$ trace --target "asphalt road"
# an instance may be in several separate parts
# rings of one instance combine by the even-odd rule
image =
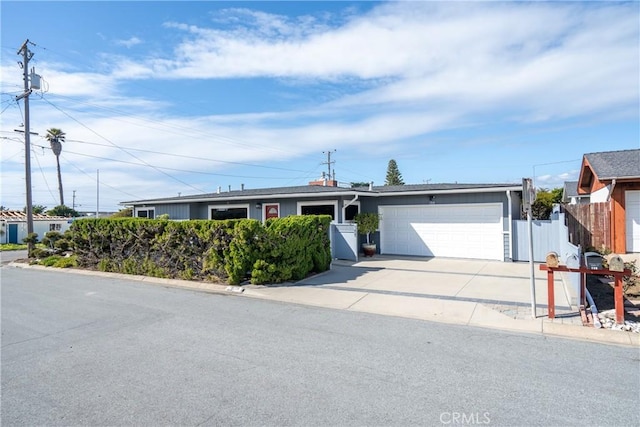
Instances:
[[[640,425],[637,404],[640,391],[639,349],[441,324],[422,321],[303,306],[169,288],[141,282],[6,267],[1,267],[2,354],[2,425],[273,425],[334,426],[413,425]]]

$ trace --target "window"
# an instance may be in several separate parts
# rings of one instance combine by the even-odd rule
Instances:
[[[49,224],[49,231],[60,231],[61,229],[61,224]]]
[[[213,205],[209,207],[209,219],[216,220],[239,219],[245,219],[249,218],[249,205]]]
[[[344,220],[345,222],[350,221],[348,222],[353,221],[355,215],[359,213],[359,204],[354,204],[347,206],[344,210]]]
[[[333,221],[337,220],[336,219],[337,201],[317,201],[313,202],[298,202],[297,206],[298,210],[298,215],[330,215]]]
[[[135,217],[142,218],[154,219],[155,217],[155,208],[136,208],[135,211]]]

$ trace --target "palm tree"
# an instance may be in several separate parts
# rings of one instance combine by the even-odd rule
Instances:
[[[63,187],[62,185],[61,172],[59,158],[62,148],[62,144],[65,140],[66,134],[60,129],[52,128],[47,130],[46,138],[50,143],[51,148],[56,158],[60,200],[60,205],[64,205]]]

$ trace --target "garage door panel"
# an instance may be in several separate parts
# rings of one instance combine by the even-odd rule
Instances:
[[[625,191],[625,210],[626,222],[625,226],[626,232],[626,248],[628,252],[640,252],[640,191]]]
[[[388,254],[428,256],[458,257],[503,260],[502,204],[482,204],[480,205],[434,205],[414,207],[410,206],[389,206],[381,207],[381,252]]]

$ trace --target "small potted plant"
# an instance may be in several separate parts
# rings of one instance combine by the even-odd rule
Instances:
[[[357,225],[359,234],[366,235],[366,243],[361,244],[365,256],[372,257],[376,252],[376,244],[371,239],[370,235],[378,229],[380,216],[378,213],[360,213],[354,216],[354,221]]]

